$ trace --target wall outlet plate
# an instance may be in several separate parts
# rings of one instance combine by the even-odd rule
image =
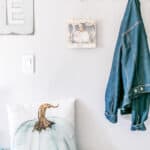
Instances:
[[[32,54],[27,54],[23,56],[22,59],[22,72],[26,74],[31,74],[35,73],[35,56]]]

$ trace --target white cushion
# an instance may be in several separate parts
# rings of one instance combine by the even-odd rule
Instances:
[[[38,115],[38,109],[41,104],[45,103],[49,103],[55,105],[57,105],[58,103],[59,107],[57,108],[52,108],[47,110],[46,115],[48,117],[58,117],[66,120],[70,122],[75,128],[75,99],[65,99],[63,100],[56,100],[37,103],[23,104],[8,104],[7,107],[8,116],[9,126],[10,135],[11,143],[11,147],[12,147],[14,136],[17,129],[22,123],[28,120],[30,120],[37,119]]]

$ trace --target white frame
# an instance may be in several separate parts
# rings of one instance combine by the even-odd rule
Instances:
[[[0,0],[0,31],[0,35],[33,35],[34,33],[34,0]],[[13,7],[14,1],[17,2],[21,1],[22,3],[20,4],[22,4],[20,8],[22,12],[21,13],[22,16],[19,16],[20,14],[19,15],[20,11],[18,14],[16,12],[18,11],[17,6],[15,7]],[[11,20],[12,16],[12,13],[15,13],[16,16],[15,16],[17,19],[14,21]],[[19,21],[19,19],[22,19],[22,21]],[[17,18],[19,17],[21,17],[21,18]]]

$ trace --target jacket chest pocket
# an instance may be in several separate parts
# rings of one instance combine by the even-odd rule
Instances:
[[[131,39],[129,34],[127,34],[123,36],[123,42],[122,40],[123,44],[123,49],[129,49],[130,48],[132,44]]]

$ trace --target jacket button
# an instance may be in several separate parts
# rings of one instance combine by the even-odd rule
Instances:
[[[134,89],[134,93],[137,93],[139,91],[136,89]]]
[[[143,91],[145,89],[142,87],[140,87],[140,90]]]

